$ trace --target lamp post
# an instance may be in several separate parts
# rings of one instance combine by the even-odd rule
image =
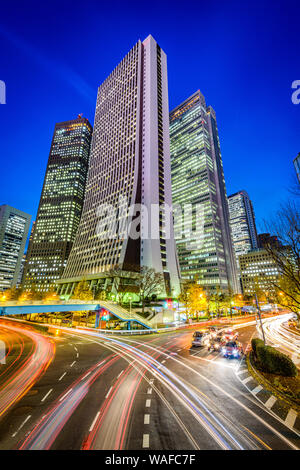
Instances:
[[[130,307],[130,311],[129,312],[131,316],[131,308],[132,298],[133,297],[129,296]]]
[[[232,308],[234,304],[234,303],[232,300],[230,303],[230,316],[232,320]]]
[[[255,295],[255,300],[257,308],[259,318],[262,332],[264,344],[266,345],[266,343],[264,331],[262,322],[260,309],[258,300],[257,295],[256,293]]]

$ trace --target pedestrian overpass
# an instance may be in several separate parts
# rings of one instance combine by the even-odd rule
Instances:
[[[132,329],[132,323],[136,322],[145,328],[148,329],[152,328],[150,322],[145,319],[140,315],[134,312],[130,312],[115,303],[106,301],[81,301],[72,300],[68,301],[54,301],[50,302],[44,301],[22,301],[0,302],[0,316],[20,315],[62,312],[88,311],[92,311],[96,312],[96,323],[99,319],[101,314],[104,310],[123,321],[128,323],[128,329]]]

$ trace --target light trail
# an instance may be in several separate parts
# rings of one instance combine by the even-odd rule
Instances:
[[[293,360],[299,368],[300,360],[300,336],[293,332],[284,324],[293,317],[293,314],[287,314],[281,316],[277,318],[272,318],[265,320],[263,326],[266,338],[266,342],[274,346],[274,347],[278,347],[285,353],[292,357]],[[260,325],[256,326],[260,336],[262,338],[262,333]]]
[[[46,450],[50,449],[53,443],[72,414],[87,394],[91,386],[97,378],[117,360],[117,357],[111,355],[106,359],[101,367],[98,365],[93,365],[89,371],[90,373],[87,379],[83,382],[84,375],[87,376],[86,372],[75,381],[54,403],[30,433],[20,447],[20,450]]]
[[[16,369],[12,375],[2,384],[0,392],[0,416],[2,416],[8,409],[25,395],[38,379],[45,371],[54,357],[55,351],[55,344],[47,338],[40,334],[33,331],[16,327],[18,326],[5,325],[4,329],[18,335],[23,335],[28,337],[31,342],[31,347],[27,359],[22,361],[22,354],[24,350],[24,345],[23,343],[19,354],[15,361],[7,368],[5,372],[12,367],[12,365],[16,366],[16,360],[20,361],[20,367]]]
[[[206,432],[208,432],[214,440],[218,443],[219,447],[227,450],[232,448],[230,442],[234,444],[239,449],[243,449],[240,444],[206,406],[197,395],[193,392],[174,374],[150,355],[120,341],[110,338],[110,342],[106,341],[106,346],[109,342],[111,347],[117,352],[122,348],[123,352],[132,360],[136,361],[140,364],[146,366],[147,371],[151,373],[167,387],[170,392],[176,397],[198,422]],[[222,437],[220,430],[227,436],[228,442]],[[204,413],[199,407],[200,406],[206,412]],[[174,383],[177,382],[180,388]],[[182,392],[182,387],[186,391]],[[163,352],[158,351],[160,355]],[[192,399],[187,396],[190,395]]]

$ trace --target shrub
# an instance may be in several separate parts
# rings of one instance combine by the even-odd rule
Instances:
[[[256,359],[265,372],[281,375],[283,376],[296,377],[298,372],[296,367],[292,360],[286,355],[282,353],[274,348],[270,346],[265,346],[262,340],[256,339],[252,341],[252,347]]]
[[[257,346],[262,345],[264,345],[264,342],[259,338],[254,338],[251,340],[251,344],[253,352],[255,357],[257,357]]]

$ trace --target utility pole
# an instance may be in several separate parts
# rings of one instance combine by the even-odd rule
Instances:
[[[261,313],[258,300],[257,295],[255,292],[255,298],[258,314],[260,322],[263,338],[264,343],[266,346],[266,343],[264,331],[261,317]]]

